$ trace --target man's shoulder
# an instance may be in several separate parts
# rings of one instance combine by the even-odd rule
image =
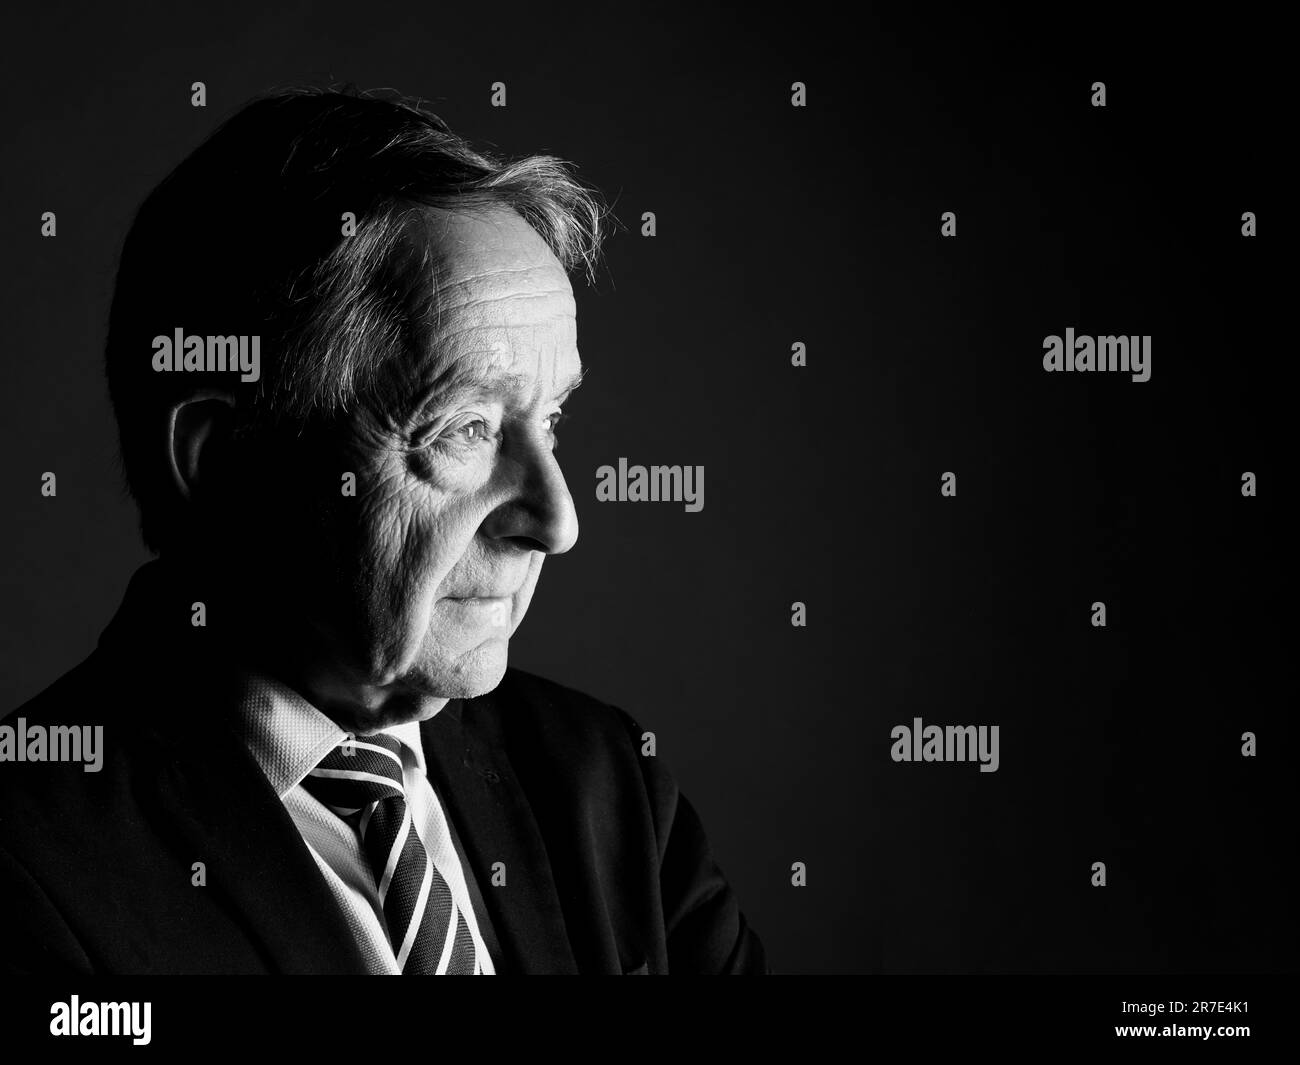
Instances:
[[[59,815],[60,807],[69,802],[98,803],[104,782],[114,775],[131,744],[127,736],[138,731],[129,703],[129,690],[99,652],[95,652],[0,719],[0,804],[0,827],[14,819],[8,815],[25,803],[49,804],[51,818]]]
[[[101,653],[94,652],[15,708],[5,708],[0,724],[12,724],[18,719],[46,724],[55,723],[54,718],[66,715],[73,707],[93,712],[98,704],[98,699],[87,704],[92,693],[108,682]]]

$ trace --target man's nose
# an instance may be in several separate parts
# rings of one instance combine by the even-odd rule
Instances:
[[[522,548],[550,554],[563,554],[575,544],[578,536],[578,521],[572,498],[553,450],[544,442],[529,442],[508,459],[512,488],[511,498],[493,511],[484,524],[484,532],[494,538],[514,541]]]

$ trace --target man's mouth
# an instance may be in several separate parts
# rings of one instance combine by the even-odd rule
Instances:
[[[481,626],[508,628],[511,622],[513,595],[492,596],[446,597],[441,602],[448,604],[452,614],[457,615],[467,623]]]

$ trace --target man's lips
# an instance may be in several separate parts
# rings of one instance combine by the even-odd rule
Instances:
[[[493,592],[479,594],[459,596],[444,596],[443,599],[466,603],[501,601],[507,601],[513,598],[515,592]]]
[[[439,601],[446,611],[466,624],[496,628],[509,628],[511,621],[513,602],[513,595],[492,596],[444,597]]]

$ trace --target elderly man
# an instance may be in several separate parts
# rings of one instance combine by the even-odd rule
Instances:
[[[254,101],[185,161],[144,202],[124,245],[110,317],[106,364],[126,475],[154,561],[142,567],[91,657],[9,718],[25,727],[102,724],[101,767],[27,759],[0,763],[0,892],[14,921],[2,964],[11,971],[82,973],[765,973],[764,953],[709,851],[700,823],[631,716],[586,696],[507,667],[509,640],[527,612],[545,558],[575,545],[577,517],[554,451],[564,402],[582,378],[569,271],[593,269],[603,213],[561,162],[545,156],[505,162],[478,153],[413,103],[352,93],[291,91]]]

